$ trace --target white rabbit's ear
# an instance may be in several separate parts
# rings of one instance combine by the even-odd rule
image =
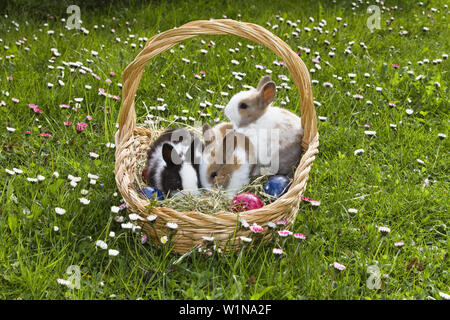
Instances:
[[[272,81],[268,81],[270,82],[265,83],[259,93],[261,98],[262,107],[264,108],[268,106],[269,104],[273,102],[276,94],[276,86],[274,82]]]
[[[257,91],[261,91],[261,90],[265,84],[271,81],[272,81],[270,75],[267,75],[263,77],[262,78],[259,83],[257,87]]]

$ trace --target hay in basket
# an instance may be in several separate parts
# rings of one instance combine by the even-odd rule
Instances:
[[[150,38],[143,49],[124,71],[122,82],[122,105],[118,119],[119,128],[115,136],[116,151],[115,156],[115,177],[118,188],[127,205],[129,211],[140,215],[143,219],[137,221],[150,239],[159,242],[160,237],[168,234],[167,222],[176,223],[178,227],[172,237],[173,251],[183,254],[189,251],[194,247],[206,245],[204,237],[214,237],[215,246],[223,250],[240,248],[240,236],[250,237],[251,230],[241,227],[240,219],[244,218],[251,226],[254,222],[266,229],[266,223],[285,219],[287,228],[293,223],[299,208],[301,197],[305,190],[309,173],[319,146],[316,117],[308,69],[298,55],[281,39],[259,25],[226,19],[193,21],[176,28],[160,33]],[[138,165],[145,161],[147,148],[160,132],[137,126],[134,105],[135,94],[148,61],[155,56],[169,49],[180,42],[199,35],[233,35],[242,37],[265,46],[283,60],[301,96],[301,120],[304,133],[302,143],[303,153],[288,191],[275,201],[259,209],[237,213],[222,211],[208,214],[194,211],[180,212],[172,208],[153,206],[149,209],[150,201],[141,195],[136,188],[135,179],[141,176]],[[144,218],[150,215],[156,215],[157,219],[151,222]]]

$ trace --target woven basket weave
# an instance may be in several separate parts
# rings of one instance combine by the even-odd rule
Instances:
[[[305,190],[310,170],[318,150],[318,140],[317,125],[309,74],[306,66],[297,54],[281,39],[259,25],[226,19],[193,21],[176,28],[158,34],[149,39],[144,48],[124,71],[122,85],[122,105],[119,116],[119,129],[115,136],[116,151],[115,176],[118,188],[127,205],[129,211],[138,214],[143,218],[154,213],[159,217],[153,222],[137,220],[143,230],[153,241],[159,241],[160,237],[168,234],[166,222],[174,222],[179,225],[172,239],[175,252],[185,253],[195,246],[205,244],[203,236],[214,237],[215,244],[222,248],[231,248],[238,249],[240,244],[239,236],[249,236],[250,229],[240,228],[239,218],[243,217],[250,225],[256,223],[266,228],[266,223],[286,219],[288,227],[294,221],[299,208],[301,196]],[[137,127],[134,99],[138,86],[148,61],[155,56],[169,49],[181,41],[199,35],[233,35],[242,37],[265,46],[275,53],[286,65],[301,96],[301,120],[304,131],[302,146],[304,151],[290,187],[286,193],[275,201],[259,209],[240,213],[226,212],[217,212],[209,215],[199,212],[179,212],[170,208],[160,207],[153,207],[151,214],[147,208],[149,200],[142,197],[135,188],[137,177],[141,176],[138,167],[146,158],[146,151],[157,133],[143,127]]]

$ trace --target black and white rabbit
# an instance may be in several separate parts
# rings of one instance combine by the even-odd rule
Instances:
[[[151,145],[147,153],[147,161],[143,176],[146,183],[159,189],[167,196],[179,196],[187,192],[195,194],[199,193],[200,184],[199,179],[199,165],[201,160],[202,144],[200,140],[194,134],[183,128],[177,128],[173,129],[169,129],[162,133]]]
[[[232,123],[235,131],[248,137],[255,148],[257,153],[257,163],[252,174],[256,175],[263,174],[280,174],[291,175],[293,172],[292,168],[298,163],[302,152],[301,143],[304,133],[301,123],[301,118],[285,109],[275,107],[271,105],[275,98],[276,92],[276,86],[269,76],[264,76],[260,81],[256,89],[252,88],[247,91],[243,91],[236,94],[231,98],[225,109],[225,114]]]

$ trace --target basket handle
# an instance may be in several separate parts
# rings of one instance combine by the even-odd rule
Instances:
[[[226,19],[216,20],[198,20],[187,23],[178,28],[171,29],[156,35],[149,39],[144,48],[126,68],[122,78],[122,105],[119,115],[119,130],[116,134],[116,150],[121,149],[120,145],[128,141],[136,127],[136,115],[134,107],[134,98],[147,62],[155,56],[169,49],[181,41],[200,35],[236,35],[266,46],[284,61],[301,96],[301,120],[304,133],[302,144],[303,149],[306,150],[310,143],[315,137],[317,133],[317,123],[310,78],[308,70],[301,58],[281,39],[263,27],[255,24]]]

